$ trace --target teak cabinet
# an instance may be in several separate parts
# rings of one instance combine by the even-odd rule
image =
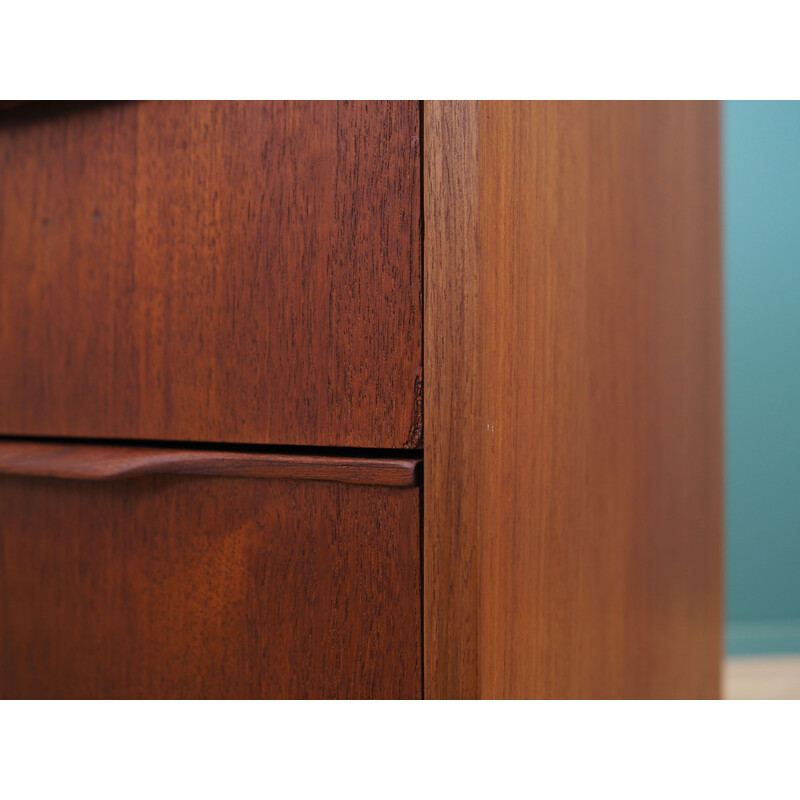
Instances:
[[[41,698],[436,698],[717,697],[721,651],[721,375],[718,109],[715,103],[427,102],[179,102],[25,104],[0,112],[0,696]]]

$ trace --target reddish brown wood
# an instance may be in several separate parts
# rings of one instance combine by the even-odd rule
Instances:
[[[607,104],[429,103],[425,111],[426,469],[424,551],[425,694],[429,697],[710,697],[718,695],[721,615],[721,435],[718,111],[714,104]],[[142,103],[10,110],[0,122],[0,434],[414,448],[421,444],[422,426],[419,111],[417,103]],[[101,482],[0,476],[0,695],[14,697],[415,697],[421,695],[419,490],[310,481],[243,479],[244,474],[365,479],[354,464],[276,462],[273,456],[102,449],[5,451],[10,472],[129,479]],[[394,478],[408,480],[410,460],[402,459]],[[157,469],[189,474],[135,477]]]
[[[425,689],[427,697],[718,697],[721,645],[721,391],[718,108],[714,103],[440,103],[425,103],[425,421]]]
[[[33,478],[0,477],[0,696],[7,698],[414,698],[421,697],[421,654],[419,490],[319,482],[162,476],[104,483]]]
[[[375,458],[356,456],[304,455],[276,453],[253,453],[105,445],[0,441],[0,474],[97,480],[126,479],[142,476],[162,474],[324,480],[355,484],[392,486],[401,487],[418,485],[421,477],[421,459]]]
[[[415,447],[420,445],[421,302],[419,111],[417,102],[288,103],[280,102],[145,102],[5,113],[0,126],[0,434],[334,446]]]

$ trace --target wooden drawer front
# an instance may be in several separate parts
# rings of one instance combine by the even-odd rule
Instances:
[[[421,697],[419,490],[310,481],[164,476],[106,482],[0,476],[0,696],[7,698],[413,698]]]
[[[109,437],[334,446],[417,447],[420,433],[421,299],[419,117],[418,103],[144,102],[104,104],[45,112],[34,107],[4,114],[0,127],[0,434]]]

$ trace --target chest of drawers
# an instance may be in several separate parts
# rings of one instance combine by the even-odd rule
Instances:
[[[25,105],[1,112],[0,125],[0,692],[4,697],[431,697],[711,697],[717,695],[720,647],[720,389],[718,120],[715,104],[395,102],[165,102]]]

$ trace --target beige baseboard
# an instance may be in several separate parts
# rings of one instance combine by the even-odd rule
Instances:
[[[800,655],[788,656],[759,656],[727,658],[723,666],[723,699],[800,699]]]

